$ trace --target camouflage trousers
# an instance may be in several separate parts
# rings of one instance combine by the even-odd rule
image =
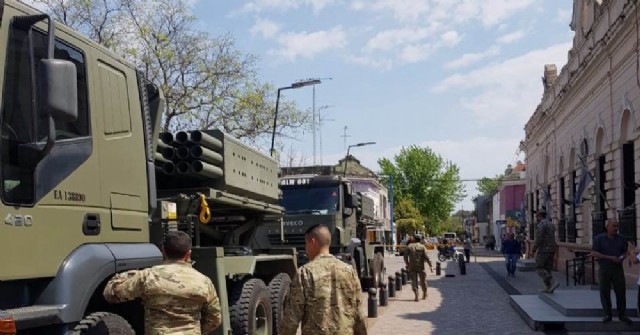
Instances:
[[[546,286],[550,286],[552,282],[553,278],[552,273],[553,268],[554,252],[538,252],[535,257],[536,267],[537,274],[542,278]]]
[[[418,279],[423,292],[427,292],[426,274],[426,270],[419,270],[417,271],[409,271],[409,277],[411,281],[412,289],[415,293],[418,289]]]

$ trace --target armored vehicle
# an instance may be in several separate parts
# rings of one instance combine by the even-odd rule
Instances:
[[[280,222],[284,210],[279,204],[278,163],[219,130],[161,133],[159,129],[164,99],[161,91],[130,64],[106,49],[30,7],[12,0],[0,1],[0,66],[3,70],[0,145],[1,211],[5,223],[0,226],[0,251],[4,256],[0,273],[0,334],[115,334],[144,334],[143,311],[140,301],[118,304],[107,304],[102,294],[105,283],[117,272],[154,266],[164,261],[160,248],[164,235],[171,230],[187,231],[193,238],[192,260],[194,267],[212,279],[222,304],[223,322],[214,334],[275,334],[291,277],[297,269],[295,248],[256,249],[253,242],[256,229],[267,222]]]
[[[280,204],[286,210],[282,225],[271,223],[261,226],[257,235],[259,239],[258,245],[265,248],[292,246],[298,249],[298,265],[305,264],[307,260],[304,248],[305,242],[304,234],[307,229],[316,224],[326,224],[332,233],[331,253],[353,266],[357,270],[364,290],[373,287],[378,287],[385,277],[384,256],[384,244],[374,241],[368,241],[367,229],[373,227],[374,211],[374,201],[364,194],[355,191],[350,179],[336,175],[288,175],[280,178],[280,186],[282,193]]]

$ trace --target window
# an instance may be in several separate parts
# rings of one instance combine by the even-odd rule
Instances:
[[[287,214],[333,214],[337,212],[339,208],[338,204],[339,200],[339,188],[335,186],[323,186],[319,187],[286,188],[282,190],[283,194],[280,205],[285,208]]]
[[[2,111],[2,122],[0,126],[2,163],[3,198],[5,202],[24,204],[36,202],[34,174],[40,157],[37,152],[46,144],[48,133],[48,119],[39,101],[37,75],[41,59],[45,58],[47,51],[47,35],[35,29],[26,30],[13,25],[11,29],[8,45]],[[70,61],[76,64],[78,93],[78,119],[74,122],[56,122],[56,142],[67,142],[74,139],[85,138],[90,135],[85,58],[81,52],[56,39],[54,57]],[[61,175],[61,171],[56,171],[56,178]],[[75,165],[67,168],[75,170]]]

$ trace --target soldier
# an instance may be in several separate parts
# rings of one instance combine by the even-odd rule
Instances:
[[[424,267],[425,260],[428,264],[433,274],[432,264],[428,256],[428,253],[425,247],[421,242],[421,236],[415,236],[414,243],[407,246],[407,251],[404,256],[404,260],[409,273],[415,297],[415,301],[419,301],[418,286],[418,276],[423,293],[422,300],[426,299],[427,293],[426,273]]]
[[[326,225],[317,225],[308,229],[305,234],[305,250],[311,261],[299,268],[290,285],[290,294],[285,302],[283,318],[280,324],[279,335],[295,335],[302,321],[302,335],[321,334],[367,335],[366,318],[362,309],[362,291],[360,282],[354,268],[330,254],[331,235]]]
[[[141,298],[145,307],[145,335],[209,335],[221,324],[221,309],[216,291],[210,279],[193,268],[190,262],[191,250],[191,237],[184,232],[176,231],[167,234],[162,249],[165,260],[164,264],[141,270],[134,270],[116,274],[107,284],[103,293],[106,300],[111,303],[119,303]]]
[[[535,240],[532,252],[535,256],[537,273],[543,280],[545,287],[541,292],[548,293],[553,293],[555,289],[559,286],[559,283],[555,283],[552,275],[553,265],[556,245],[555,238],[555,228],[546,218],[546,213],[544,210],[536,211],[536,220],[538,223],[535,232]]]

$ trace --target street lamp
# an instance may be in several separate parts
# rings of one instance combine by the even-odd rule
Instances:
[[[282,87],[277,89],[277,95],[275,111],[271,145],[270,153],[271,157],[275,157],[275,151],[274,146],[277,123],[278,111],[280,95],[282,90],[302,88],[302,87],[307,86],[319,84],[322,82],[317,79],[313,80],[309,80],[296,82],[287,87]]]
[[[353,145],[349,145],[348,148],[347,153],[345,157],[343,177],[346,176],[347,161],[349,156],[349,152],[351,147],[359,147],[363,146],[376,144],[376,142],[365,142],[363,143],[358,143]]]

